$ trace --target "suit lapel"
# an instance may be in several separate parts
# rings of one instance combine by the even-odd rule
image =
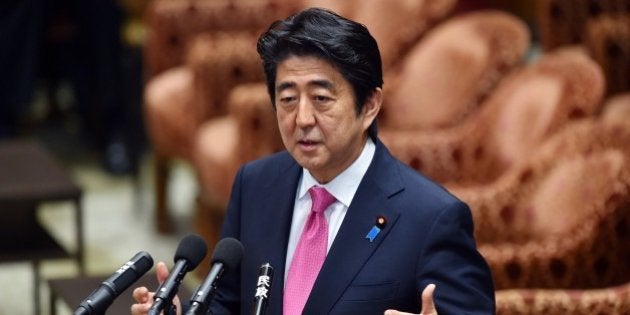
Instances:
[[[261,240],[259,247],[256,251],[262,253],[262,257],[274,267],[274,277],[270,294],[273,298],[269,299],[268,314],[282,314],[282,300],[284,284],[285,259],[292,217],[298,182],[301,175],[301,168],[292,160],[289,166],[280,170],[275,178],[270,178],[263,190],[266,195],[262,198],[263,202],[254,206],[259,208],[256,212],[258,216],[256,220],[266,233]],[[272,229],[277,226],[281,228]]]
[[[394,226],[399,216],[397,209],[391,209],[389,199],[394,194],[400,191],[403,187],[398,174],[392,164],[396,163],[382,144],[378,142],[374,158],[358,189],[324,263],[303,312],[309,314],[328,312],[338,300],[365,263]],[[379,216],[384,216],[387,220],[387,224],[371,242],[365,237],[374,226]]]

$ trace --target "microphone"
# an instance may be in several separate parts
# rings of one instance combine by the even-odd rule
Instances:
[[[206,255],[207,251],[207,243],[198,235],[194,234],[190,234],[181,239],[174,257],[175,264],[166,280],[161,284],[155,292],[154,298],[154,302],[148,313],[154,315],[158,315],[162,310],[166,310],[165,313],[170,312],[172,307],[172,300],[176,294],[179,286],[186,273],[196,268]]]
[[[264,263],[259,269],[259,276],[257,282],[257,287],[254,299],[254,303],[251,314],[254,315],[262,315],[266,313],[266,309],[269,297],[269,293],[272,283],[274,271],[273,267],[268,263]]]
[[[142,251],[139,252],[123,265],[112,275],[107,279],[83,301],[79,304],[78,308],[74,311],[74,315],[100,314],[104,314],[106,310],[118,296],[149,270],[153,265],[153,260],[149,253]]]
[[[211,261],[211,268],[205,280],[199,287],[197,291],[190,299],[191,306],[185,315],[206,314],[210,302],[216,290],[217,283],[225,271],[235,270],[239,265],[243,255],[244,250],[242,244],[237,239],[228,237],[219,241],[215,247]]]

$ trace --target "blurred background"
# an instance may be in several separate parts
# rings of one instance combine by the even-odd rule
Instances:
[[[234,173],[242,163],[282,149],[255,46],[257,37],[271,22],[310,6],[326,7],[366,25],[377,40],[383,57],[385,102],[379,118],[379,135],[395,156],[446,187],[471,206],[479,249],[493,269],[499,314],[630,314],[630,22],[630,0],[537,0],[533,1],[457,0],[410,1],[406,0],[343,1],[325,0],[9,0],[0,3],[0,149],[0,200],[2,244],[15,244],[21,249],[30,247],[32,226],[41,227],[70,257],[63,260],[38,247],[28,254],[15,253],[13,245],[0,248],[0,314],[69,314],[77,305],[64,305],[63,296],[51,302],[51,279],[104,279],[141,249],[170,264],[179,240],[189,232],[203,235],[211,251],[217,240]],[[57,196],[42,198],[34,195],[49,169],[27,167],[24,173],[11,165],[24,165],[32,158],[16,151],[12,144],[32,143],[54,160],[80,192],[84,262],[77,261],[75,204]],[[208,258],[186,280],[192,289],[209,271]],[[11,190],[16,182],[25,183],[18,202]],[[87,296],[95,287],[73,288],[78,296]]]

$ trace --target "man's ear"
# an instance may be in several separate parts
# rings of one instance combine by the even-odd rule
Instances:
[[[366,130],[370,125],[376,118],[380,110],[382,103],[383,97],[383,93],[381,88],[375,88],[367,99],[362,110],[362,113],[365,125]]]

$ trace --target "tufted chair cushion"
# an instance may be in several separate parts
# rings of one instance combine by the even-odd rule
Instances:
[[[271,21],[284,17],[297,10],[299,2],[295,1],[271,0],[180,0],[176,1],[168,0],[154,0],[149,2],[145,18],[148,32],[145,52],[148,68],[148,76],[151,77],[169,68],[183,64],[189,41],[199,34],[211,31],[245,31],[258,34],[269,25]]]
[[[586,22],[586,32],[584,43],[590,53],[597,62],[601,65],[604,70],[607,82],[607,94],[610,95],[630,90],[630,78],[627,73],[630,73],[630,13],[603,14]]]
[[[190,149],[197,127],[200,122],[196,107],[193,102],[193,73],[187,67],[176,67],[166,71],[147,84],[144,91],[144,113],[149,138],[157,155],[162,156],[173,156],[183,158],[190,158]]]
[[[380,135],[384,143],[389,147],[393,154],[414,168],[442,183],[456,183],[462,185],[469,185],[491,182],[506,170],[535,151],[537,145],[568,122],[577,118],[593,115],[600,107],[604,89],[604,81],[600,67],[580,49],[567,48],[543,55],[539,60],[512,72],[502,80],[475,115],[455,127],[432,131],[414,130],[401,131],[383,130]]]
[[[277,125],[276,119],[264,84],[242,85],[232,90],[228,96],[229,115],[208,121],[201,126],[195,141],[193,153],[193,165],[197,171],[204,200],[210,203],[225,207],[229,198],[232,180],[237,170],[243,163],[264,155],[279,151],[283,148]]]
[[[347,0],[343,1],[333,0],[301,0],[300,2],[303,8],[313,7],[317,7],[326,8],[343,16],[350,17],[356,9],[361,3],[361,0]]]
[[[226,99],[231,89],[240,84],[245,83],[258,82],[264,79],[261,63],[256,50],[256,43],[259,34],[253,34],[249,32],[213,32],[198,35],[192,40],[187,53],[187,65],[193,73],[193,101],[199,112],[201,121],[205,121],[211,118],[227,114]]]
[[[241,157],[243,162],[249,161],[284,149],[284,147],[279,133],[277,119],[271,102],[267,93],[266,85],[262,83],[249,84],[239,85],[231,91],[229,99],[229,114],[236,117],[239,127],[239,150],[237,155]]]
[[[540,39],[541,45],[544,50],[550,50],[569,45],[573,45],[582,43],[586,35],[586,25],[589,20],[598,18],[601,15],[613,13],[630,12],[630,8],[625,1],[605,0],[590,1],[588,0],[576,0],[572,1],[558,0],[537,0],[538,18],[537,20],[540,31]]]
[[[475,231],[480,251],[492,268],[497,289],[525,287],[530,288],[600,288],[630,281],[630,253],[626,250],[630,241],[630,145],[630,124],[610,122],[601,119],[589,118],[568,124],[565,128],[545,141],[532,156],[507,172],[491,184],[474,187],[449,187],[454,194],[470,205],[476,226]]]
[[[377,40],[384,70],[387,71],[401,61],[401,57],[406,55],[410,48],[415,45],[428,29],[448,16],[456,4],[455,0],[421,1],[397,0],[375,0],[367,2],[363,1],[360,5],[356,5],[353,11],[349,13],[349,17],[367,26],[373,37]]]
[[[603,108],[602,119],[610,123],[618,123],[616,124],[630,123],[630,91],[625,93],[617,94],[610,97],[605,101]]]
[[[539,314],[552,315],[563,315],[567,314],[576,315],[609,314],[630,314],[630,283],[626,283],[622,285],[600,289],[567,290],[557,289],[521,289],[501,290],[496,292],[496,313],[499,315],[535,315]]]
[[[598,116],[593,116],[571,122],[544,141],[530,157],[521,161],[510,170],[489,184],[468,186],[451,183],[446,185],[454,194],[463,199],[474,209],[481,209],[473,212],[477,228],[476,235],[479,242],[483,243],[504,242],[520,242],[530,237],[531,221],[537,218],[521,215],[520,220],[516,220],[514,207],[521,195],[533,202],[532,194],[539,190],[543,196],[548,193],[540,187],[542,183],[550,184],[555,177],[569,182],[558,186],[579,184],[568,180],[577,174],[572,174],[570,167],[581,168],[585,166],[584,162],[604,161],[603,157],[608,156],[610,171],[615,170],[614,161],[620,159],[615,151],[619,149],[623,156],[630,155],[630,148],[627,144],[630,139],[630,110],[627,110],[630,100],[625,94],[607,99],[604,103],[604,111]],[[584,196],[572,196],[577,200],[588,199],[594,193],[590,192]],[[612,189],[612,186],[599,183],[594,185]],[[597,159],[591,158],[595,151],[599,154]],[[560,165],[560,160],[572,166]],[[565,202],[573,202],[568,198],[563,198]],[[592,170],[580,170],[584,172],[592,172]],[[497,211],[487,211],[489,207]],[[598,178],[596,173],[592,179]],[[536,175],[537,181],[532,180]]]
[[[514,16],[498,11],[477,11],[452,18],[432,29],[406,56],[398,74],[389,76],[385,92],[384,105],[379,116],[382,128],[403,129],[437,129],[451,127],[459,123],[477,109],[481,102],[503,76],[521,62],[529,44],[529,35],[525,24]]]

